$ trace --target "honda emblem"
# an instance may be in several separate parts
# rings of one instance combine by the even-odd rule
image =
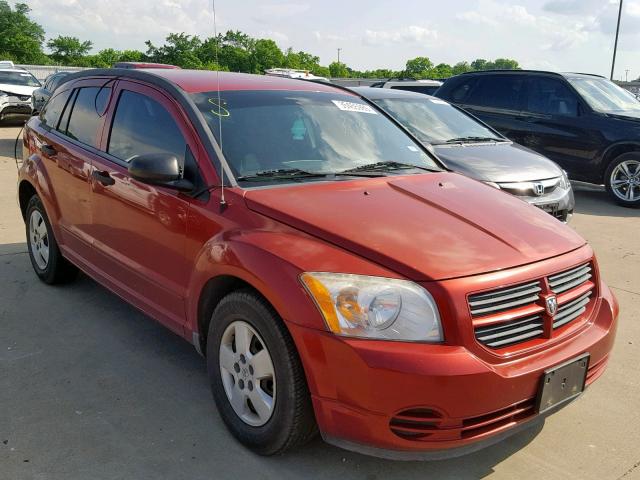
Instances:
[[[546,299],[546,309],[548,314],[553,317],[556,314],[558,306],[557,300],[556,296],[551,296]]]
[[[533,189],[536,196],[540,196],[544,194],[544,189],[545,191],[544,185],[541,183],[534,183],[533,185]]]

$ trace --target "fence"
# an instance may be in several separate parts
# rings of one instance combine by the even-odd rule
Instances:
[[[18,65],[18,66],[27,70],[35,76],[38,80],[43,81],[51,74],[62,71],[70,71],[72,72],[89,69],[84,67],[58,66],[32,65]]]

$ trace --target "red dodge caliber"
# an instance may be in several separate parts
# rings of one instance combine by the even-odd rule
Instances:
[[[261,454],[276,454],[300,445],[319,432],[327,442],[349,449],[390,458],[436,458],[463,454],[491,444],[549,414],[577,397],[604,372],[614,340],[618,304],[600,276],[593,250],[576,233],[547,214],[506,193],[449,171],[387,115],[354,93],[327,85],[274,77],[186,70],[113,69],[72,74],[24,130],[24,160],[19,179],[19,202],[25,222],[30,256],[35,273],[46,283],[70,281],[81,270],[191,343],[206,357],[213,396],[226,426],[239,441]]]

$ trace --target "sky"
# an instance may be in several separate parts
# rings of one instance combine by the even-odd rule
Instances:
[[[619,0],[393,0],[330,0],[316,1],[294,0],[215,0],[218,31],[239,30],[256,37],[272,38],[283,48],[291,47],[318,55],[324,65],[336,60],[339,47],[341,60],[356,69],[403,68],[407,60],[419,56],[427,56],[435,63],[452,63],[479,58],[492,59],[503,57],[516,59],[523,68],[587,72],[609,76]],[[92,41],[96,50],[107,48],[145,50],[145,39],[160,45],[169,32],[183,32],[205,37],[213,35],[212,0],[23,0],[32,8],[32,17],[44,27],[48,38],[59,35],[69,35]],[[640,74],[640,0],[625,0],[622,19],[615,78],[638,78]]]

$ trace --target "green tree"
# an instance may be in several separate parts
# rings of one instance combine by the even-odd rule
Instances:
[[[418,78],[416,79],[428,78],[432,76],[431,74],[434,66],[430,59],[427,57],[417,57],[407,61],[405,70],[404,74],[411,77]]]
[[[163,46],[157,47],[150,42],[152,41],[146,41],[147,49],[146,55],[148,59],[154,62],[176,65],[183,68],[198,69],[203,68],[203,63],[198,54],[202,46],[202,42],[198,36],[191,36],[184,33],[172,33],[167,36]]]
[[[255,42],[252,53],[253,73],[263,73],[265,69],[281,67],[283,65],[285,57],[282,51],[273,40],[267,39],[260,39]]]
[[[47,46],[52,52],[50,56],[54,61],[67,65],[75,65],[89,52],[93,45],[91,41],[80,41],[77,37],[63,36],[59,35],[56,39],[51,39],[47,42]]]
[[[13,60],[19,63],[42,63],[46,62],[46,58],[42,50],[42,45],[45,38],[45,32],[41,26],[29,18],[30,7],[23,3],[16,3],[13,10],[7,1],[2,0],[0,3],[0,58]]]
[[[470,63],[471,70],[475,71],[486,70],[490,69],[489,62],[486,61],[488,60],[482,59],[477,59],[473,61]]]
[[[500,69],[511,70],[520,68],[518,62],[511,59],[499,58],[492,62],[491,63],[493,69]]]
[[[349,72],[346,65],[341,62],[332,62],[329,66],[329,70],[331,78],[345,78],[349,77]]]
[[[467,72],[471,70],[471,67],[468,62],[464,61],[455,64],[452,68],[452,74],[454,75],[458,75]]]
[[[453,74],[453,70],[450,65],[445,63],[441,63],[434,68],[431,73],[433,78],[450,78]]]

